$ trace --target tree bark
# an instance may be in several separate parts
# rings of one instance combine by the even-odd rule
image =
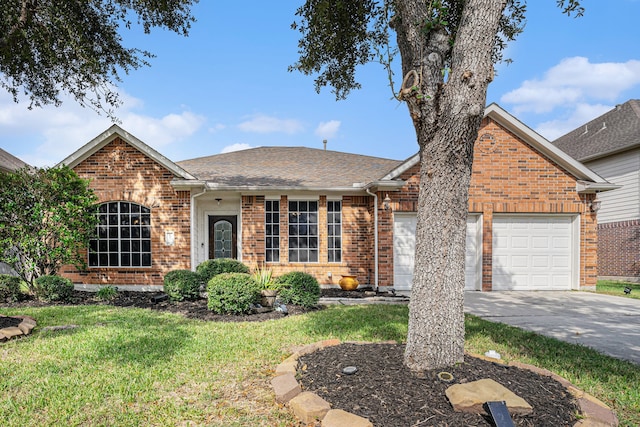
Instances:
[[[423,23],[431,17],[424,0],[405,0],[396,2],[398,18],[394,23],[402,60],[403,75],[407,76],[413,70],[417,71],[403,86],[403,94],[413,120],[420,149],[420,184],[417,219],[415,265],[412,292],[409,308],[409,328],[404,364],[414,372],[451,366],[463,360],[464,350],[464,282],[466,220],[468,213],[468,193],[473,157],[473,147],[484,111],[487,87],[493,77],[493,65],[491,55],[498,26],[505,5],[503,0],[467,0],[450,55],[450,70],[445,70],[446,59],[450,49],[449,36],[443,28],[437,26],[425,35]]]

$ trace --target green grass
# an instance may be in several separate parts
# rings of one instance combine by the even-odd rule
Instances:
[[[31,337],[0,344],[0,412],[3,426],[51,426],[55,425],[130,426],[200,425],[223,426],[286,426],[297,425],[288,411],[276,405],[269,385],[275,366],[288,355],[291,346],[332,338],[361,341],[404,340],[407,332],[407,306],[366,305],[362,306],[334,306],[322,311],[259,323],[203,322],[148,310],[115,308],[108,306],[56,307],[2,310],[2,314],[28,314],[37,318],[38,326]],[[552,370],[614,407],[624,425],[638,425],[640,409],[640,367],[604,356],[586,348],[561,342],[500,324],[495,324],[470,316],[467,320],[467,349],[478,354],[494,348],[508,360],[518,360]],[[56,331],[41,331],[44,326],[75,324],[78,328]]]
[[[596,292],[598,293],[619,296],[627,297],[629,298],[640,299],[640,283],[631,283],[618,281],[604,280],[598,280],[596,287]],[[628,287],[632,290],[629,294],[625,294],[623,290]]]

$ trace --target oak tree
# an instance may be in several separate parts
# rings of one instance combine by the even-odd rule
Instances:
[[[68,93],[83,106],[87,106],[99,112],[104,111],[113,119],[114,110],[120,103],[114,84],[120,81],[120,74],[145,66],[153,55],[148,51],[124,46],[121,31],[139,24],[146,34],[154,27],[164,28],[186,36],[194,19],[189,9],[197,0],[3,0],[0,9],[0,87],[11,94],[16,103],[25,96],[29,101],[29,108],[61,103],[61,92]]]
[[[502,49],[523,30],[527,2],[521,0],[308,0],[296,12],[299,19],[292,25],[302,33],[299,43],[300,58],[290,69],[316,75],[316,91],[329,84],[338,99],[345,98],[351,90],[361,87],[355,78],[356,67],[372,61],[382,61],[391,77],[393,53],[397,51],[401,57],[402,83],[395,96],[406,104],[416,132],[420,158],[420,183],[417,218],[415,268],[409,310],[409,327],[404,364],[414,372],[450,366],[462,361],[464,348],[464,316],[463,312],[466,217],[468,213],[468,191],[471,174],[474,144],[485,108],[487,88],[494,76],[494,64],[502,58]],[[578,0],[557,0],[557,5],[567,14],[582,14],[582,8]],[[391,31],[395,32],[395,44],[391,39]]]

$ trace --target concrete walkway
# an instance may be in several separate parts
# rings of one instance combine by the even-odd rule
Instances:
[[[602,295],[588,292],[541,291],[535,292],[518,291],[514,292],[465,292],[465,312],[476,315],[487,320],[511,325],[559,339],[567,342],[581,344],[595,349],[602,353],[618,358],[640,364],[640,300],[636,299]]]

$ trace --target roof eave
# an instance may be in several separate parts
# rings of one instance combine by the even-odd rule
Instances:
[[[600,182],[598,183],[581,180],[576,181],[576,191],[580,194],[591,194],[603,192],[617,189],[623,187],[620,185],[612,184],[607,182],[603,183]]]
[[[188,180],[195,180],[196,178],[185,170],[149,146],[117,125],[115,124],[60,162],[57,166],[65,165],[71,168],[76,166],[99,150],[118,136],[124,139],[128,143],[164,167],[178,177]]]
[[[517,132],[517,134],[531,146],[543,154],[557,163],[576,178],[580,180],[591,181],[595,183],[610,184],[605,180],[594,172],[589,169],[581,163],[558,148],[536,132],[496,104],[492,102],[485,110],[485,117],[489,117],[507,128]]]

